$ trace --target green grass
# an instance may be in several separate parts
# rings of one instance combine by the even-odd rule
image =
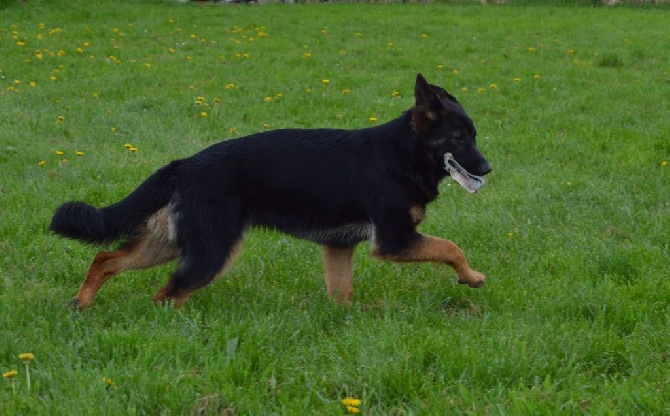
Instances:
[[[461,6],[440,4],[244,6],[118,1],[3,2],[0,31],[0,371],[19,370],[19,376],[0,385],[0,414],[165,414],[345,414],[342,397],[360,397],[364,414],[640,414],[657,415],[670,413],[670,288],[669,257],[670,61],[666,12],[653,9]],[[464,249],[472,266],[490,276],[486,286],[476,291],[456,285],[452,271],[433,265],[398,265],[371,260],[365,244],[356,253],[355,303],[350,309],[329,303],[324,292],[319,247],[268,231],[250,232],[243,255],[226,277],[195,293],[182,311],[152,305],[151,296],[167,280],[171,267],[124,274],[104,285],[92,308],[80,314],[62,307],[74,296],[96,248],[57,238],[46,231],[53,210],[65,200],[82,200],[102,206],[119,200],[159,166],[223,139],[281,127],[362,127],[394,118],[412,105],[413,82],[417,71],[457,96],[478,125],[480,147],[494,168],[487,185],[475,196],[445,180],[440,198],[430,207],[421,231],[453,239]],[[30,391],[18,353],[33,352]]]

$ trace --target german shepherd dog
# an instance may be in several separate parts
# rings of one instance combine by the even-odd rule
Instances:
[[[470,174],[485,175],[492,169],[476,146],[474,124],[457,100],[441,87],[429,83],[418,73],[415,86],[415,105],[399,117],[383,125],[356,130],[326,129],[287,129],[264,132],[218,143],[190,157],[172,162],[156,171],[122,201],[100,209],[81,202],[65,203],[56,210],[49,229],[62,236],[98,244],[126,240],[117,250],[96,254],[85,279],[71,305],[83,309],[90,306],[97,292],[109,278],[125,270],[147,268],[177,259],[178,264],[169,281],[153,298],[157,302],[172,302],[180,308],[194,290],[205,286],[228,269],[240,252],[245,232],[249,227],[267,227],[322,245],[326,288],[329,297],[341,303],[351,303],[353,291],[353,254],[358,243],[369,239],[373,257],[398,262],[433,262],[447,264],[454,269],[460,283],[479,288],[484,284],[485,276],[469,267],[461,250],[454,242],[418,233],[416,229],[424,218],[426,206],[438,196],[438,184],[447,174],[443,157],[448,152]]]

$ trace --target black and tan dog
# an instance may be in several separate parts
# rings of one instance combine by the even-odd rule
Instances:
[[[96,293],[109,278],[125,270],[147,268],[177,259],[178,266],[168,283],[154,297],[155,301],[172,301],[180,307],[193,291],[206,285],[229,268],[242,247],[244,233],[250,227],[266,227],[323,245],[325,277],[328,295],[340,302],[351,302],[353,290],[353,254],[358,243],[370,239],[372,255],[382,259],[401,262],[429,261],[451,265],[460,282],[476,288],[484,283],[486,276],[469,268],[462,250],[453,242],[419,233],[415,229],[424,217],[426,205],[437,197],[439,183],[446,175],[443,156],[449,152],[461,166],[474,175],[486,175],[491,168],[476,146],[474,124],[456,99],[440,87],[428,84],[419,73],[415,87],[415,106],[398,118],[379,126],[357,130],[317,129],[293,129],[270,131],[218,143],[188,158],[174,161],[157,171],[122,201],[104,208],[98,208],[79,202],[66,203],[56,210],[49,228],[56,234],[92,243],[106,243],[124,238],[128,241],[114,252],[101,252],[96,255],[84,282],[72,304],[80,308],[90,307]]]

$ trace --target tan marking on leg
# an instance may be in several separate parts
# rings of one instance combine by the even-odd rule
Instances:
[[[201,287],[181,288],[175,291],[171,281],[169,283],[159,290],[153,298],[153,302],[159,302],[163,304],[173,303],[176,309],[181,309],[186,301],[194,291]],[[241,254],[244,240],[240,239],[233,247],[225,263],[215,277],[215,279],[225,275],[232,266],[234,262],[239,256]]]
[[[144,269],[169,262],[178,256],[179,252],[177,245],[167,240],[167,216],[161,214],[162,210],[151,218],[156,220],[152,226],[151,221],[140,231],[140,235],[117,250],[110,252],[101,252],[96,255],[90,267],[85,280],[81,286],[77,295],[72,302],[73,306],[84,309],[91,305],[97,292],[108,279],[126,270],[137,270]]]
[[[323,260],[325,279],[328,296],[339,303],[351,304],[353,293],[353,257],[356,246],[347,247],[343,248],[339,247],[324,246],[323,251]]]
[[[449,264],[457,274],[459,283],[466,284],[472,287],[479,287],[483,285],[486,278],[483,274],[471,269],[468,265],[463,252],[456,244],[451,241],[431,236],[421,235],[419,239],[412,244],[407,250],[401,253],[387,254],[380,254],[377,247],[373,247],[372,254],[376,257],[387,260],[399,262],[430,262]]]
[[[414,225],[417,225],[421,223],[425,217],[425,207],[417,205],[413,205],[415,206],[410,207],[410,216]]]

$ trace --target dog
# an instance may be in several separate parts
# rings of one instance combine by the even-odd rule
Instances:
[[[415,105],[397,118],[381,125],[355,130],[331,129],[288,129],[269,131],[217,143],[188,158],[176,160],[157,170],[124,199],[101,209],[81,202],[68,202],[57,208],[50,224],[51,232],[96,245],[125,240],[116,251],[97,253],[71,306],[80,309],[89,307],[98,291],[107,280],[123,271],[143,269],[177,260],[178,264],[167,284],[153,297],[155,302],[171,302],[179,309],[195,289],[206,286],[230,267],[241,250],[245,231],[253,226],[272,229],[323,245],[323,262],[327,295],[339,303],[351,304],[353,294],[353,256],[357,244],[369,240],[373,257],[396,262],[433,262],[451,265],[460,283],[475,288],[484,285],[486,276],[470,268],[462,251],[454,242],[419,233],[416,228],[424,218],[427,205],[438,197],[438,183],[448,175],[443,158],[447,152],[469,173],[484,176],[492,169],[476,145],[474,124],[456,98],[439,86],[430,84],[418,73],[415,85]]]

